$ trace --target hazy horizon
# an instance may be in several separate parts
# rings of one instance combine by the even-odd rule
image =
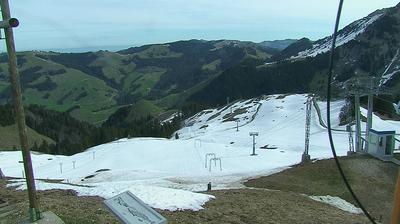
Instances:
[[[127,45],[111,45],[91,46],[83,47],[61,48],[55,48],[37,49],[33,49],[19,50],[19,52],[26,51],[36,50],[41,51],[52,51],[62,53],[79,53],[93,51],[98,51],[102,50],[109,51],[117,51],[122,50],[133,47],[140,47],[145,45],[162,44],[171,43],[179,41],[199,40],[210,41],[226,40],[241,41],[246,42],[250,40],[244,40],[222,39],[211,39],[207,40],[203,39],[179,39],[181,40],[177,40],[165,42],[151,43]],[[289,38],[285,38],[287,39],[271,40],[263,40],[266,41],[277,41],[291,39]],[[255,43],[259,43],[264,42],[262,41],[260,42],[253,42]]]

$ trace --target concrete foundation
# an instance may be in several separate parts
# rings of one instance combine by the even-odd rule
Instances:
[[[35,222],[32,222],[28,220],[22,223],[25,224],[65,224],[57,215],[50,211],[45,211],[47,212],[42,212],[41,215],[42,218],[39,220]]]
[[[347,156],[350,156],[356,154],[356,152],[352,151],[347,151]]]
[[[309,154],[302,154],[302,163],[306,163],[311,161],[311,158]]]

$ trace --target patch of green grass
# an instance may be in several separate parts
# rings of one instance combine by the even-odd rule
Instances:
[[[218,60],[214,60],[213,62],[203,65],[202,68],[204,70],[209,70],[213,71],[216,70],[221,63],[221,59],[216,59]]]
[[[134,94],[139,94],[144,97],[148,95],[155,85],[156,85],[160,78],[167,70],[162,68],[156,67],[148,67],[144,69],[136,70],[129,74],[129,75],[125,80],[125,82],[123,88],[125,92],[131,92]]]
[[[124,60],[129,60],[129,56],[125,55],[116,54],[112,52],[104,51],[98,51],[100,52],[95,52],[98,57],[95,61],[90,64],[90,66],[94,66],[101,67],[104,74],[108,79],[113,79],[117,83],[121,83],[123,78],[126,76],[122,73],[121,73],[120,69],[122,69],[126,72],[130,72],[134,70],[135,66],[134,64],[130,63],[130,64],[126,66],[122,65]]]
[[[116,112],[119,108],[124,107],[122,106],[114,105],[114,106],[96,111],[93,111],[87,108],[79,109],[75,109],[70,112],[70,115],[75,118],[79,119],[83,121],[86,121],[94,125],[99,126],[108,119],[110,115]]]
[[[58,75],[52,77],[53,82],[57,83],[57,88],[51,91],[39,91],[35,89],[27,88],[24,92],[24,104],[34,104],[43,105],[49,109],[63,112],[68,110],[75,106],[80,106],[80,112],[75,114],[76,118],[90,122],[97,122],[104,119],[105,116],[108,116],[116,110],[105,110],[104,113],[109,112],[110,114],[99,116],[93,116],[93,111],[98,111],[104,108],[109,108],[116,105],[115,97],[117,96],[117,91],[109,86],[103,81],[76,70],[68,68],[66,73]]]
[[[143,96],[147,96],[159,80],[162,74],[163,74],[167,71],[166,70],[162,70],[160,71],[156,71],[147,73],[137,80],[134,84],[137,84],[141,86],[133,92],[138,93],[139,93]]]
[[[8,89],[6,88],[10,85],[9,84],[5,82],[1,82],[0,80],[0,93],[4,91],[6,89]]]
[[[207,80],[196,85],[189,89],[179,93],[175,94],[170,94],[167,96],[161,99],[156,101],[156,104],[161,107],[166,109],[174,107],[178,107],[182,105],[188,97],[189,97],[194,93],[201,90],[201,89],[205,87],[208,82]]]
[[[170,50],[168,45],[166,44],[162,45],[155,45],[151,46],[145,50],[141,52],[134,54],[140,57],[139,58],[143,59],[154,58],[174,58],[181,57],[184,55],[181,53],[174,52]]]
[[[33,104],[42,105],[48,109],[64,112],[75,108],[74,113],[75,118],[93,123],[96,123],[104,120],[118,108],[116,100],[118,91],[109,86],[102,80],[75,69],[68,68],[62,65],[36,55],[46,55],[53,54],[48,52],[44,53],[38,52],[21,52],[17,54],[25,59],[18,65],[21,72],[29,68],[38,67],[42,68],[38,72],[43,74],[35,80],[31,80],[30,83],[25,83],[23,91],[23,97],[25,105]],[[116,70],[127,56],[116,54],[112,54],[109,52],[100,52],[103,56],[96,62],[99,66],[103,66],[105,70]],[[33,88],[29,88],[29,85],[34,85],[44,82],[47,78],[57,85],[55,88],[40,90]],[[0,81],[0,92],[7,88],[8,82]],[[8,69],[7,63],[1,63],[0,68],[4,71]],[[123,76],[114,74],[108,73],[117,80]],[[66,71],[62,74],[54,74],[54,71]],[[3,72],[2,75],[7,75],[6,72]]]
[[[21,70],[32,67],[38,66],[43,67],[41,68],[45,70],[43,71],[54,70],[63,69],[64,67],[63,65],[52,62],[48,60],[37,57],[35,53],[30,51],[31,52],[26,52],[18,53],[18,55],[22,55],[26,60],[26,62],[18,69]]]
[[[12,150],[14,146],[18,149],[20,149],[20,142],[19,138],[17,125],[13,124],[15,125],[5,126],[0,126],[0,150],[3,151],[8,150]],[[38,133],[34,130],[28,127],[27,128],[28,143],[31,148],[34,145],[35,141],[39,147],[43,140],[49,143],[50,144],[54,144],[55,142],[51,139]]]
[[[133,121],[133,120],[148,116],[149,115],[154,116],[158,116],[159,114],[163,112],[163,110],[152,102],[147,100],[141,100],[134,104],[133,108],[130,112],[128,117],[128,121]]]

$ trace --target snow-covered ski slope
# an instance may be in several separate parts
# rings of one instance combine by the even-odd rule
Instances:
[[[338,32],[336,43],[337,47],[341,46],[355,39],[359,35],[363,33],[367,28],[368,26],[372,24],[382,16],[386,12],[383,10],[381,11],[377,11],[361,19],[354,22]],[[316,41],[311,48],[301,52],[299,52],[297,56],[291,57],[293,58],[314,57],[318,55],[329,51],[331,47],[332,43],[332,37],[330,36],[323,39]]]
[[[305,125],[305,103],[308,95],[272,95],[236,102],[229,106],[202,111],[186,121],[184,127],[178,131],[179,139],[139,138],[123,139],[94,147],[73,156],[59,156],[32,154],[35,178],[46,179],[62,179],[64,183],[58,184],[39,181],[37,185],[39,190],[58,188],[75,190],[81,195],[96,195],[108,198],[124,191],[129,190],[151,206],[156,208],[173,210],[180,209],[190,209],[197,210],[213,196],[193,192],[204,191],[208,182],[212,182],[214,188],[234,188],[241,187],[241,181],[253,177],[270,174],[287,168],[300,162],[304,147]],[[310,154],[312,159],[331,158],[331,152],[328,143],[327,130],[319,124],[317,113],[313,107],[311,125]],[[0,152],[0,167],[6,176],[22,177],[21,152]],[[348,136],[346,132],[334,131],[334,139],[339,155],[346,155],[348,148]],[[395,130],[400,133],[400,122],[384,121],[374,116],[374,126],[382,130]],[[345,101],[332,102],[332,121],[334,129],[345,130],[339,126],[338,114]],[[257,156],[249,156],[252,152],[252,138],[248,132],[258,132],[256,148]],[[216,157],[221,158],[221,165],[206,160],[206,155],[210,153],[214,153]],[[325,117],[325,102],[318,102]],[[23,182],[17,180],[13,185],[24,187]],[[236,120],[238,120],[239,131],[236,131]],[[261,149],[260,147],[267,146],[272,149]]]

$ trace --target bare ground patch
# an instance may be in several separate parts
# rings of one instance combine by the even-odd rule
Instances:
[[[382,219],[383,223],[389,223],[391,212],[394,192],[398,169],[398,166],[391,163],[386,163],[366,155],[356,155],[351,157],[340,158],[341,163],[351,185],[356,194],[367,209],[376,220]],[[334,160],[322,160],[314,163],[310,163],[305,165],[299,165],[295,167],[267,177],[263,177],[246,182],[245,185],[251,187],[273,189],[278,189],[287,192],[293,192],[311,195],[326,195],[337,196],[349,202],[355,204],[350,194],[346,188],[337,170]]]
[[[209,202],[205,205],[205,209],[197,212],[191,211],[179,211],[175,212],[163,211],[157,210],[168,219],[169,223],[236,223],[240,224],[249,223],[258,223],[262,224],[271,223],[367,223],[367,221],[363,216],[351,214],[321,203],[312,200],[305,196],[296,193],[266,190],[264,189],[241,189],[237,190],[225,190],[208,192],[217,198]],[[75,192],[70,190],[51,190],[49,191],[41,191],[38,193],[42,210],[51,210],[63,219],[67,223],[118,223],[117,219],[112,215],[102,203],[103,199],[99,197],[80,197],[76,196]],[[15,223],[27,216],[27,211],[28,205],[26,191],[17,191],[11,188],[5,188],[6,183],[3,179],[0,183],[0,198],[1,198],[17,206],[19,212],[7,218],[6,223]]]

